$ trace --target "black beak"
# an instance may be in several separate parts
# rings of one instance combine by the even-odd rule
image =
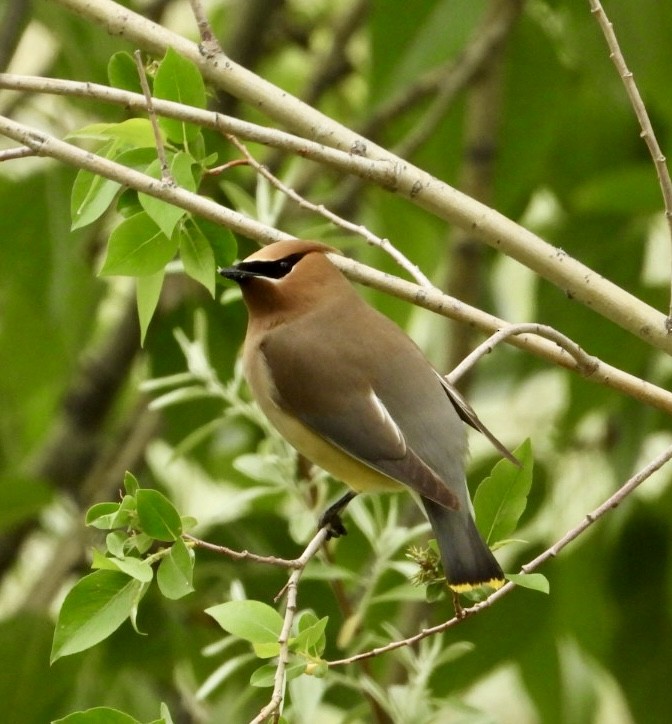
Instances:
[[[241,281],[246,276],[244,272],[242,272],[235,266],[224,268],[221,267],[217,269],[217,273],[224,278],[237,282]]]
[[[219,275],[234,282],[239,283],[245,280],[253,277],[262,276],[259,272],[246,267],[248,266],[243,262],[242,262],[233,266],[224,268],[221,267],[217,269]]]

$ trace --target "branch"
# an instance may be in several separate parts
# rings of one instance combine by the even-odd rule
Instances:
[[[161,179],[164,184],[174,185],[174,181],[171,174],[167,160],[165,149],[158,122],[156,113],[153,105],[153,101],[146,74],[141,52],[137,49],[133,55],[136,65],[141,86],[145,100],[147,113],[149,117],[155,140],[155,144],[161,169]]]
[[[607,16],[599,0],[589,0],[590,7],[606,39],[610,52],[610,56],[622,80],[641,129],[641,135],[647,146],[655,167],[664,202],[665,214],[672,244],[672,183],[664,154],[659,145],[652,125],[632,72],[628,68],[621,50],[611,22]],[[666,323],[667,331],[672,333],[672,293],[671,291],[670,310]]]
[[[117,163],[82,150],[74,146],[0,116],[0,132],[33,149],[36,154],[54,157],[79,168],[84,168],[129,187],[174,204],[192,213],[197,214],[263,243],[292,238],[287,234],[218,205],[209,199],[181,188],[168,186],[153,178]],[[331,255],[331,260],[350,279],[387,293],[447,317],[460,320],[489,332],[505,327],[507,323],[476,308],[466,305],[434,288],[422,287],[358,263],[340,255]],[[672,394],[643,380],[601,362],[599,368],[588,378],[672,414]],[[580,372],[575,362],[554,345],[522,336],[512,340],[512,344],[542,357],[555,364]],[[672,338],[667,338],[668,343],[672,343]]]
[[[149,52],[161,55],[170,46],[197,65],[206,79],[218,88],[229,92],[298,134],[345,152],[356,149],[371,166],[366,179],[394,191],[438,217],[472,231],[475,237],[512,257],[561,288],[567,296],[584,304],[654,346],[672,353],[672,335],[668,335],[665,316],[584,265],[509,219],[371,142],[224,56],[203,57],[196,44],[109,0],[51,0]]]
[[[284,559],[273,556],[265,556],[252,553],[246,550],[242,551],[237,551],[226,546],[214,544],[185,533],[182,538],[192,543],[195,546],[219,554],[226,556],[235,560],[242,560],[271,565],[278,567],[292,569],[300,568],[304,565],[301,558],[297,559]]]
[[[445,377],[449,383],[455,385],[484,355],[492,352],[495,346],[513,336],[527,334],[537,335],[555,342],[561,349],[570,354],[576,363],[576,369],[583,377],[589,377],[599,372],[601,363],[596,357],[589,355],[575,342],[550,326],[533,323],[521,323],[510,325],[498,331],[475,349]]]
[[[341,255],[330,255],[331,259],[349,279],[405,300],[443,316],[457,320],[491,333],[510,326],[507,322],[447,295],[434,288],[427,289],[361,264]],[[672,393],[595,358],[598,366],[582,369],[576,360],[555,343],[525,335],[510,338],[509,343],[557,365],[578,373],[589,380],[617,390],[634,398],[672,414]]]
[[[549,559],[556,556],[563,549],[609,511],[617,506],[643,482],[672,459],[672,445],[626,482],[621,488],[585,517],[583,521],[569,531],[548,549],[528,563],[521,567],[521,572],[525,574],[531,573]],[[383,646],[342,659],[327,662],[330,667],[345,665],[384,654],[399,648],[412,645],[425,638],[445,631],[457,625],[466,619],[493,605],[497,601],[514,590],[516,584],[509,582],[481,602],[461,610],[460,615],[433,627],[424,629],[409,638],[391,642]]]
[[[249,724],[259,724],[279,712],[284,696],[285,676],[287,664],[289,663],[289,642],[291,630],[297,609],[298,583],[308,562],[312,559],[328,539],[328,531],[327,527],[322,527],[318,531],[297,561],[296,569],[292,573],[285,588],[287,595],[283,625],[278,641],[280,648],[277,667],[275,672],[273,693],[269,702]]]
[[[275,187],[300,206],[322,216],[341,228],[363,237],[369,244],[379,247],[384,251],[421,286],[434,287],[430,281],[419,268],[415,265],[392,244],[388,239],[379,237],[371,232],[363,225],[352,223],[332,212],[323,205],[316,205],[309,201],[282,182],[266,167],[257,161],[245,146],[233,134],[227,134],[228,139],[244,155],[246,162]]]
[[[251,238],[267,243],[293,237],[226,208],[209,199],[176,186],[171,186],[140,172],[81,149],[75,146],[1,116],[0,117],[0,133],[5,135],[32,149],[37,155],[55,158],[69,165],[87,170],[121,184],[155,197],[229,228]]]

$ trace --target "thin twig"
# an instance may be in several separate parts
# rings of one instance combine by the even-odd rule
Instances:
[[[535,323],[520,323],[511,325],[499,330],[476,348],[455,367],[446,377],[447,381],[454,385],[485,355],[491,353],[495,346],[512,336],[526,334],[534,334],[550,340],[554,342],[574,359],[576,363],[576,368],[583,376],[588,377],[592,375],[598,370],[601,363],[597,358],[588,354],[576,343],[568,337],[551,327]]]
[[[558,553],[609,511],[617,506],[643,482],[672,459],[672,445],[631,478],[612,495],[555,543],[534,559],[520,568],[522,573],[529,574]],[[412,645],[425,638],[445,631],[457,625],[466,619],[493,605],[497,601],[515,589],[514,582],[509,582],[484,600],[470,607],[462,609],[460,617],[456,616],[436,626],[424,629],[412,636],[402,640],[394,641],[382,646],[342,659],[327,662],[330,667],[340,666],[375,657],[403,647]]]
[[[209,175],[216,176],[221,174],[227,171],[232,168],[239,166],[250,166],[249,162],[245,159],[234,159],[219,166],[211,168],[205,170],[205,173]]]
[[[280,648],[274,680],[273,692],[269,702],[249,724],[259,724],[280,711],[284,696],[285,679],[286,669],[289,662],[289,643],[291,631],[297,609],[298,583],[307,564],[317,553],[321,549],[328,537],[328,529],[324,527],[319,529],[296,562],[299,564],[291,574],[286,586],[287,598],[282,628],[278,641]]]
[[[195,18],[201,39],[201,47],[203,54],[207,57],[222,54],[222,50],[208,20],[200,0],[190,0],[190,4]]]
[[[161,169],[161,179],[164,184],[170,185],[174,185],[174,181],[170,172],[162,136],[159,127],[156,113],[154,107],[151,93],[146,74],[141,51],[136,49],[133,54],[138,72],[140,82],[146,102],[146,108],[151,124],[153,131],[157,153]]]
[[[238,551],[222,545],[217,545],[195,537],[186,533],[183,538],[198,547],[219,554],[226,556],[235,560],[245,560],[257,563],[272,565],[278,567],[290,569],[295,569],[300,568],[304,565],[301,558],[297,559],[284,559],[273,556],[265,556],[252,553],[246,550]]]
[[[309,201],[281,181],[265,166],[255,159],[244,144],[232,134],[226,134],[226,138],[243,154],[247,163],[279,190],[301,207],[323,216],[337,226],[362,237],[371,245],[379,247],[384,251],[420,285],[431,288],[434,286],[421,270],[396,248],[388,239],[379,237],[374,234],[363,225],[352,223],[331,211],[321,204],[317,205]]]
[[[571,298],[589,306],[596,312],[620,325],[649,344],[672,351],[672,337],[666,330],[666,315],[657,312],[645,303],[515,222],[400,158],[386,149],[363,138],[352,130],[226,57],[205,58],[195,43],[110,0],[51,0],[57,4],[104,28],[108,32],[157,55],[171,47],[196,64],[207,81],[217,88],[235,96],[293,132],[346,153],[352,160],[365,161],[370,165],[363,177],[399,194],[439,218],[472,231],[475,237],[517,260],[559,287]],[[361,149],[365,157],[349,153],[354,148]]]
[[[0,116],[0,133],[30,147],[37,155],[53,157],[78,168],[83,168],[141,192],[166,201],[263,243],[269,243],[294,237],[223,207],[209,199],[181,188],[168,186],[142,173],[59,140],[47,134]],[[508,325],[503,320],[454,299],[433,288],[422,287],[394,276],[383,273],[340,255],[331,255],[332,262],[349,278],[445,316],[476,326],[485,331],[492,332]],[[672,414],[672,396],[670,392],[602,362],[599,369],[588,378]],[[511,344],[538,355],[555,364],[577,371],[576,363],[554,345],[542,340],[522,336],[513,338]],[[651,344],[665,350],[672,350],[672,338],[666,334],[661,337],[649,329]],[[649,315],[662,315],[645,305]],[[642,303],[624,292],[634,305]],[[555,253],[568,260],[558,249]],[[649,316],[650,323],[655,326],[655,321]],[[632,319],[639,318],[633,311]],[[639,331],[645,337],[644,330]]]
[[[7,161],[29,157],[36,155],[32,148],[24,146],[22,147],[0,150],[0,163]]]
[[[665,213],[672,245],[672,180],[666,163],[666,159],[660,147],[644,103],[632,73],[628,68],[612,24],[605,12],[600,0],[589,0],[591,11],[595,17],[606,39],[610,52],[610,56],[622,80],[634,111],[641,128],[641,136],[644,140],[654,163],[665,206]],[[670,308],[666,324],[668,332],[672,332],[672,290],[671,288]],[[672,288],[672,270],[671,268],[670,280]]]

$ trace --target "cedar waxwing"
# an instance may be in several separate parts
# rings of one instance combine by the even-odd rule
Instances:
[[[220,275],[239,283],[250,316],[243,352],[244,372],[254,397],[269,420],[297,451],[357,492],[409,488],[420,496],[437,540],[448,584],[458,593],[478,585],[501,586],[504,581],[502,570],[476,529],[463,466],[468,446],[463,420],[482,431],[510,460],[513,456],[492,437],[459,394],[436,372],[413,341],[393,322],[364,302],[326,254],[339,252],[318,242],[280,241],[261,249],[231,268],[220,269]],[[355,494],[349,493],[327,512],[334,536],[344,532],[338,513]]]

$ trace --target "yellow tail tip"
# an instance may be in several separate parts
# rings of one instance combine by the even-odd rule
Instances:
[[[453,584],[449,583],[448,585],[450,589],[456,593],[461,594],[466,593],[475,589],[483,587],[488,587],[496,590],[502,587],[506,581],[505,579],[493,578],[486,581],[472,582]]]

